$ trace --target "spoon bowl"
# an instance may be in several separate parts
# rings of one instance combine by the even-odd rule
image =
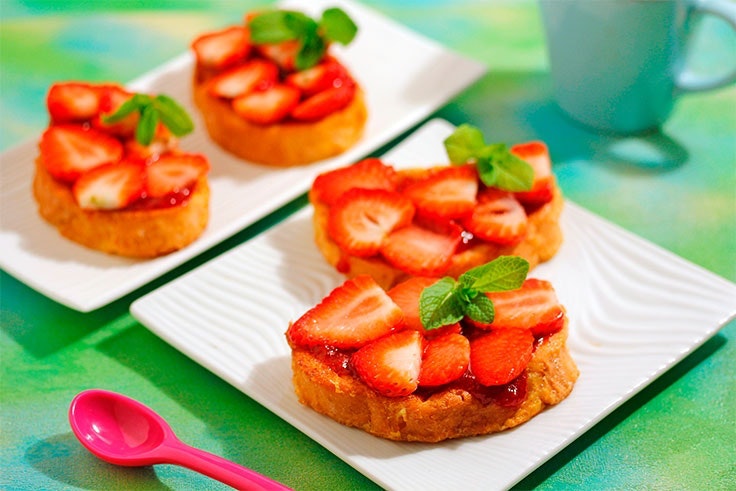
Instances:
[[[238,489],[261,490],[284,490],[289,488],[258,473],[204,451],[188,446],[179,440],[167,422],[153,410],[141,403],[124,395],[99,389],[91,389],[80,393],[73,399],[69,411],[69,419],[72,430],[84,447],[97,457],[109,463],[125,466],[145,466],[164,463],[180,465],[204,474]]]

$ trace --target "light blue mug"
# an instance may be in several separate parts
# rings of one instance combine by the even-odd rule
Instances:
[[[576,120],[600,130],[628,134],[657,129],[668,117],[678,96],[684,92],[710,90],[736,81],[736,67],[725,73],[713,76],[701,76],[689,71],[685,65],[685,56],[692,28],[699,15],[708,14],[719,16],[736,29],[736,2],[732,0],[540,0],[555,96],[560,107]]]

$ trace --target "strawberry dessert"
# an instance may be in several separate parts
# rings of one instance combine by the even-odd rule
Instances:
[[[544,143],[536,141],[514,145],[509,149],[503,144],[486,145],[478,128],[463,124],[444,142],[452,165],[420,169],[397,170],[379,159],[370,158],[350,166],[322,173],[314,181],[308,197],[314,208],[315,241],[327,261],[349,277],[365,274],[372,276],[383,288],[388,288],[408,277],[449,275],[456,278],[465,271],[502,255],[523,256],[533,267],[554,256],[562,242],[559,218],[563,204],[563,198],[552,171],[548,150]]]
[[[189,117],[177,103],[165,95],[153,96],[133,93],[116,84],[94,84],[79,82],[65,82],[52,85],[46,97],[50,121],[40,140],[33,184],[33,191],[40,215],[64,236],[86,247],[121,256],[148,258],[166,254],[182,248],[196,239],[207,226],[209,210],[208,161],[203,155],[183,152],[178,147],[178,137],[190,132],[193,126]]]
[[[497,432],[522,424],[549,406],[557,404],[570,394],[579,374],[567,348],[568,318],[550,282],[526,278],[530,263],[516,256],[502,256],[487,264],[469,270],[458,278],[413,277],[385,291],[367,274],[349,279],[288,327],[286,337],[292,351],[293,382],[299,402],[341,423],[392,440],[432,442]]]
[[[302,165],[337,155],[354,145],[362,135],[367,117],[367,110],[361,88],[348,70],[329,50],[333,43],[350,44],[358,30],[348,15],[338,8],[331,8],[324,11],[318,21],[300,12],[284,10],[270,10],[246,14],[244,23],[200,35],[190,44],[195,57],[193,87],[195,103],[201,113],[211,138],[225,150],[247,161],[278,166]]]

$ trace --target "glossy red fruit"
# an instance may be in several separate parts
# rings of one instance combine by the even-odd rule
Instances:
[[[191,47],[196,57],[197,62],[201,65],[209,68],[222,69],[237,64],[246,58],[250,52],[251,48],[249,32],[245,27],[239,26],[233,26],[224,29],[203,34],[195,39],[192,43]]]
[[[422,336],[416,331],[412,330],[404,330],[383,337],[361,348],[353,354],[350,361],[357,374],[364,383],[381,394],[390,397],[400,397],[409,395],[417,389],[420,372],[423,344]]]
[[[190,187],[201,177],[209,171],[209,162],[204,156],[197,154],[166,154],[146,167],[146,192],[148,197],[157,198],[179,193]]]
[[[313,121],[321,119],[342,109],[349,105],[355,95],[355,85],[351,83],[346,83],[338,87],[330,87],[309,97],[305,100],[299,103],[291,112],[291,117],[300,121]]]
[[[282,84],[276,84],[265,90],[254,91],[238,97],[232,100],[232,105],[233,109],[238,115],[251,122],[264,125],[273,124],[279,122],[288,116],[291,111],[299,102],[300,95],[298,90],[292,87]]]
[[[254,59],[244,64],[237,66],[219,74],[211,79],[208,89],[210,94],[219,97],[231,99],[256,90],[264,90],[273,85],[278,81],[278,67],[270,61],[258,59]]]
[[[534,337],[528,329],[508,328],[510,329],[496,329],[482,335],[473,338],[470,342],[470,369],[480,384],[487,386],[503,385],[520,376],[527,366],[533,355],[533,349]]]
[[[97,88],[87,83],[75,82],[56,83],[50,87],[46,100],[48,110],[52,123],[57,124],[73,122],[82,122],[90,120],[98,114],[100,102],[100,94]]]
[[[117,139],[99,131],[78,125],[53,125],[43,132],[39,146],[41,156],[48,172],[57,179],[69,183],[73,182],[90,169],[106,164],[119,162],[123,154],[123,146]]]
[[[144,174],[143,165],[130,162],[120,162],[96,167],[83,174],[75,183],[72,189],[75,199],[80,207],[84,209],[95,209],[112,210],[124,208],[142,197],[144,189]]]
[[[274,62],[284,70],[291,73],[295,68],[296,57],[300,47],[300,43],[296,40],[290,40],[279,43],[265,44],[256,45],[256,50],[264,57]]]
[[[135,111],[131,113],[121,120],[114,123],[109,123],[105,122],[104,118],[115,113],[119,109],[121,105],[134,96],[134,94],[116,85],[104,85],[99,88],[100,94],[100,99],[99,114],[92,121],[93,126],[107,133],[118,136],[122,138],[133,138],[139,119],[139,113]]]
[[[329,206],[334,204],[341,195],[352,188],[375,189],[382,189],[392,191],[396,189],[397,174],[393,167],[385,164],[377,158],[368,158],[349,166],[326,172],[317,176],[310,191],[310,197],[312,201],[324,203]]]
[[[428,341],[423,354],[418,386],[427,387],[437,387],[457,380],[466,372],[470,361],[470,343],[466,337],[457,333],[450,333],[427,340]]]
[[[460,334],[462,330],[460,324],[456,323],[431,330],[425,330],[420,317],[420,298],[423,290],[437,282],[438,278],[434,277],[416,276],[403,281],[394,286],[388,290],[388,294],[392,299],[401,309],[404,314],[404,321],[403,325],[407,328],[417,330],[423,333],[427,339],[451,333],[456,333]]]
[[[517,201],[512,193],[489,188],[483,192],[479,198],[479,202],[470,215],[463,219],[462,223],[466,229],[476,237],[486,241],[506,245],[515,244],[521,241],[526,235],[528,224],[527,215],[522,205]]]
[[[337,88],[347,84],[354,84],[346,68],[338,61],[333,58],[328,57],[320,63],[310,68],[290,74],[286,78],[284,82],[297,88],[306,96],[310,96],[330,88]]]
[[[531,165],[534,171],[534,179],[532,187],[530,191],[519,192],[515,193],[516,198],[524,204],[535,205],[539,205],[551,201],[553,197],[554,189],[554,177],[552,173],[552,165],[547,146],[542,141],[534,141],[512,146],[510,150],[513,154],[524,160]]]
[[[385,240],[380,251],[384,258],[392,265],[413,276],[442,276],[450,266],[454,253],[462,239],[462,228],[455,226],[448,226],[447,231],[436,231],[413,224],[393,231]]]
[[[476,197],[478,190],[478,178],[476,169],[474,165],[462,165],[449,167],[433,174],[427,178],[413,183],[406,187],[404,192],[415,204],[419,212],[430,217],[437,217],[446,219],[459,218],[466,216],[472,212],[476,204]]]

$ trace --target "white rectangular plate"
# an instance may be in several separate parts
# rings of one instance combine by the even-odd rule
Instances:
[[[132,303],[131,313],[153,332],[329,449],[335,454],[386,489],[498,489],[513,485],[716,333],[736,312],[736,285],[729,282],[635,236],[568,202],[561,218],[565,241],[556,258],[534,270],[532,275],[552,281],[570,316],[570,350],[582,373],[570,397],[516,429],[498,434],[433,444],[413,444],[388,441],[343,426],[299,404],[291,386],[290,352],[283,335],[288,325],[345,279],[326,264],[313,242],[310,206],[280,225]],[[385,157],[386,161],[400,167],[430,165],[445,159],[441,142],[453,129],[444,121],[434,119]]]
[[[209,140],[201,119],[191,103],[190,84],[193,58],[188,52],[132,83],[130,87],[137,91],[168,94],[183,104],[195,120],[196,131],[181,140],[182,149],[206,154],[212,162],[210,221],[205,233],[191,245],[175,253],[152,260],[135,260],[113,256],[87,249],[61,237],[54,228],[40,219],[31,192],[31,184],[37,149],[35,141],[26,142],[3,153],[0,174],[0,204],[3,211],[0,233],[0,267],[38,291],[67,306],[85,312],[98,308],[132,291],[230,236],[305,192],[318,172],[352,163],[379,147],[420,121],[485,73],[485,66],[456,54],[359,4],[346,0],[290,0],[280,4],[316,15],[329,6],[342,6],[360,27],[353,44],[336,52],[365,89],[369,116],[364,136],[356,146],[340,156],[307,166],[280,169],[242,162],[226,153]]]

